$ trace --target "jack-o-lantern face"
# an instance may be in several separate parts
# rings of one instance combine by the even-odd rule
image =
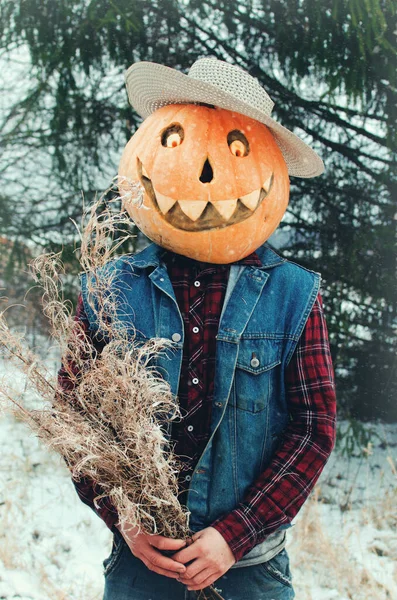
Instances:
[[[128,181],[139,180],[145,191],[142,205],[126,201],[125,207],[138,227],[151,239],[160,245],[175,252],[204,262],[229,263],[243,258],[258,248],[276,229],[288,205],[289,193],[289,181],[287,168],[281,152],[268,128],[264,125],[246,116],[221,109],[198,105],[169,105],[158,110],[147,118],[128,143],[122,156],[119,169],[121,195],[128,197]]]

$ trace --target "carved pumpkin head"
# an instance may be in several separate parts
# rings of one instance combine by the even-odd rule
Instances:
[[[230,263],[245,257],[258,248],[277,228],[287,207],[289,198],[289,183],[288,170],[280,149],[267,126],[247,116],[221,108],[189,104],[171,104],[158,109],[146,119],[125,147],[119,167],[120,194],[128,194],[128,180],[141,181],[145,191],[141,206],[127,201],[125,207],[138,227],[154,242],[165,248],[197,260],[213,263]]]

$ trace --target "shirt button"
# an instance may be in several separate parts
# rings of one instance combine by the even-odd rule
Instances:
[[[199,379],[197,378],[193,378],[192,381],[193,384],[197,385],[199,383]]]
[[[219,401],[218,401],[214,404],[218,407],[222,407],[223,405],[223,403]]]
[[[181,339],[181,335],[179,333],[176,333],[172,334],[172,341],[177,342],[179,342]]]
[[[191,482],[191,476],[189,475],[188,474],[185,478],[185,480],[189,482],[190,480]]]
[[[200,287],[201,284],[200,281],[195,281],[194,284],[195,287]]]
[[[189,432],[193,431],[194,427],[191,425],[190,424],[187,428],[187,429]]]
[[[260,361],[255,357],[256,358],[252,358],[250,362],[250,365],[255,368],[259,366],[260,365]]]
[[[194,333],[198,333],[199,331],[199,327],[195,326],[195,328],[194,326],[192,330],[193,332]]]
[[[162,277],[161,276],[159,280],[161,281],[159,282],[164,282],[164,278]]]

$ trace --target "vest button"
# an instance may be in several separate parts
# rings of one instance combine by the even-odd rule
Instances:
[[[187,429],[189,432],[193,431],[194,427],[191,425],[190,424],[187,428]]]
[[[189,475],[188,474],[185,478],[185,480],[189,482],[190,480],[191,482],[191,476]]]
[[[181,335],[178,333],[173,333],[172,336],[172,341],[177,342],[179,342],[181,339]]]
[[[251,359],[250,364],[251,366],[255,368],[259,366],[260,364],[260,360],[259,362],[258,358],[255,357]]]

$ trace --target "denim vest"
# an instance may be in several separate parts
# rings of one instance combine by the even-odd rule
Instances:
[[[318,274],[307,270],[279,256],[265,244],[256,251],[262,263],[262,267],[232,265],[218,331],[212,419],[210,437],[193,473],[190,484],[187,503],[190,513],[190,529],[196,531],[205,528],[220,516],[233,510],[243,499],[248,488],[266,467],[280,443],[290,418],[285,391],[284,373],[298,342],[319,290],[320,278]],[[173,393],[177,395],[181,368],[184,339],[184,327],[171,282],[162,259],[163,249],[153,244],[134,256],[126,255],[111,262],[105,267],[113,276],[112,291],[116,290],[119,322],[140,342],[155,337],[180,340],[157,359],[157,367],[169,383]],[[285,546],[285,529],[291,526],[286,515],[280,519],[278,529],[244,556],[234,567],[247,566],[269,560]],[[85,272],[81,277],[83,300],[91,331],[95,333],[98,327],[92,298],[89,299],[89,275]]]

